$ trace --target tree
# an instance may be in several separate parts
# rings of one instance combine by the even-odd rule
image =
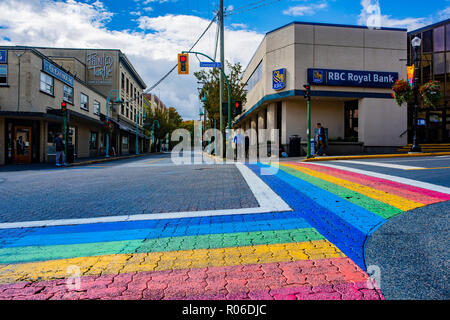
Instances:
[[[214,68],[207,71],[203,70],[193,73],[199,82],[203,84],[202,88],[199,91],[199,99],[202,101],[206,111],[207,111],[209,123],[208,127],[212,127],[214,119],[215,120],[219,121],[220,117],[220,85],[219,87],[220,79],[220,68]],[[241,81],[243,72],[241,64],[237,63],[233,65],[226,61],[228,72],[227,76],[230,82],[231,94],[231,101],[242,101],[242,104],[246,102],[247,91],[244,84]],[[228,88],[224,82],[224,102],[228,102]],[[227,115],[224,118],[224,123],[227,123]]]

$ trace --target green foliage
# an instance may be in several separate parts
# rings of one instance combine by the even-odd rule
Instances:
[[[219,84],[220,80],[220,69],[214,68],[207,71],[203,70],[193,73],[199,82],[203,83],[203,87],[199,91],[199,98],[203,103],[208,115],[208,119],[210,122],[210,127],[214,120],[220,121],[220,110],[219,106],[220,102],[220,88]],[[241,80],[243,72],[241,64],[237,63],[233,65],[226,61],[226,69],[228,78],[229,78],[231,90],[231,97],[232,101],[241,101],[245,104],[247,92],[244,88],[244,85]],[[228,102],[228,89],[226,83],[224,83],[224,102]],[[227,123],[227,117],[224,117],[224,123]],[[206,95],[206,101],[202,100]]]

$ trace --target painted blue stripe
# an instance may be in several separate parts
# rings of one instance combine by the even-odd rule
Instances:
[[[311,199],[319,205],[329,210],[351,224],[365,234],[367,234],[374,226],[386,221],[386,220],[364,208],[350,202],[328,191],[322,189],[305,181],[287,173],[284,171],[279,170],[276,176],[301,192],[306,196]]]
[[[0,248],[18,247],[27,246],[41,246],[88,243],[148,239],[170,237],[212,234],[263,231],[311,228],[311,226],[305,219],[291,215],[289,218],[250,221],[249,219],[237,221],[213,223],[209,224],[205,223],[201,224],[182,224],[169,226],[165,225],[161,225],[155,228],[147,228],[123,230],[106,231],[67,233],[45,234],[31,234],[15,238],[11,237],[5,238],[0,241]]]
[[[365,270],[365,265],[363,255],[363,247],[366,236],[361,230],[335,212],[331,211],[330,208],[319,205],[316,201],[307,196],[304,192],[317,192],[316,188],[301,181],[298,178],[288,179],[291,183],[295,182],[293,186],[282,179],[287,177],[283,174],[275,175],[263,175],[259,177],[268,184],[270,188],[280,196],[295,210],[294,213],[304,218],[321,234],[336,246],[359,266]],[[248,165],[251,170],[258,174],[263,165]],[[329,196],[321,191],[321,197]],[[328,205],[332,203],[324,203]]]

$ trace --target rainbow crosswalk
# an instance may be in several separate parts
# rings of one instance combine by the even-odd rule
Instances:
[[[129,221],[40,228],[4,229],[0,231],[0,299],[383,299],[380,291],[373,287],[366,274],[363,254],[364,242],[370,233],[389,219],[406,211],[434,203],[450,200],[450,195],[443,193],[338,169],[311,164],[287,162],[280,164],[280,170],[274,175],[263,175],[259,177],[292,208],[292,212],[265,213],[140,221]],[[77,275],[81,276],[80,286],[75,288],[66,284]],[[266,164],[247,165],[256,174]]]

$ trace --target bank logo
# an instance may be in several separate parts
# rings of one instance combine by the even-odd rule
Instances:
[[[313,83],[315,83],[322,84],[324,81],[323,71],[321,70],[314,70],[313,73]]]
[[[283,68],[283,69],[274,70],[273,73],[273,89],[276,90],[280,90],[286,87],[286,69]]]

